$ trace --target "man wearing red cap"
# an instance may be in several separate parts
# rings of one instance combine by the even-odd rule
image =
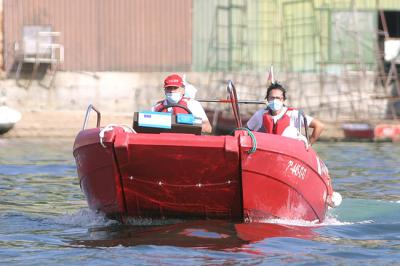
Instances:
[[[184,83],[181,77],[176,74],[172,74],[165,78],[164,83],[164,90],[166,98],[158,102],[152,107],[152,111],[159,112],[170,112],[174,114],[182,113],[187,114],[188,112],[184,108],[178,107],[171,107],[165,108],[166,106],[171,105],[179,105],[185,107],[191,111],[196,120],[198,119],[202,121],[202,133],[211,133],[212,129],[211,125],[201,104],[196,100],[184,97],[185,92],[185,88]]]

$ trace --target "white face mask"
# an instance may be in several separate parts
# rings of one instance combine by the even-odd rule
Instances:
[[[267,106],[269,106],[267,107],[273,111],[279,111],[283,106],[283,102],[281,100],[275,99],[273,101],[269,101]]]
[[[172,104],[176,104],[181,100],[182,96],[182,94],[178,92],[171,92],[169,93],[165,93],[167,101]]]

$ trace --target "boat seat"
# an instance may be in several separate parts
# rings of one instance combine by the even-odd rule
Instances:
[[[197,125],[179,124],[176,121],[176,115],[172,115],[172,119],[171,128],[169,129],[165,128],[149,127],[139,126],[138,123],[138,112],[135,112],[134,115],[133,124],[133,128],[136,132],[141,133],[184,133],[188,134],[201,135],[202,125],[200,124]]]

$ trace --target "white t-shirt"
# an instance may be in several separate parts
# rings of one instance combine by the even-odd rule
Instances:
[[[297,110],[290,110],[286,112],[287,108],[288,107],[283,107],[282,111],[277,115],[273,116],[271,116],[275,124],[278,119],[279,119],[286,113],[290,118],[290,126],[296,127],[299,131],[304,123],[303,124],[303,119],[299,120],[299,111]],[[251,130],[255,131],[259,131],[263,126],[263,114],[269,110],[264,109],[260,109],[251,117],[247,123],[247,127]],[[313,117],[306,115],[305,114],[306,117],[308,126],[309,126],[313,119]]]
[[[201,118],[201,119],[203,122],[207,122],[208,120],[208,118],[203,108],[199,102],[193,99],[189,99],[187,102],[187,106],[188,108],[192,113],[194,117]],[[159,104],[155,104],[157,105],[152,106],[151,111],[155,111],[155,107]],[[167,105],[168,104],[166,100],[164,100],[163,103],[163,105]],[[168,112],[172,112],[172,108],[168,108]]]

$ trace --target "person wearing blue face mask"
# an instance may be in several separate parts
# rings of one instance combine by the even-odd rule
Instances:
[[[175,114],[187,114],[188,112],[183,108],[174,106],[179,105],[184,107],[190,110],[195,118],[201,120],[203,133],[212,133],[212,128],[207,116],[203,108],[199,102],[193,99],[185,97],[185,88],[183,80],[180,76],[176,74],[172,74],[165,78],[164,83],[164,87],[165,99],[157,102],[152,108],[151,110],[157,112],[169,112]],[[172,107],[165,108],[167,107],[172,105]]]
[[[286,94],[286,90],[280,83],[273,83],[268,87],[265,99],[267,99],[266,107],[256,112],[247,123],[247,126],[250,130],[286,136],[300,139],[304,138],[301,134],[301,129],[304,121],[302,112],[296,109],[285,106]],[[324,124],[317,119],[307,115],[305,115],[308,127],[313,128],[313,131],[310,138],[310,145],[314,144],[321,134],[324,128]]]

